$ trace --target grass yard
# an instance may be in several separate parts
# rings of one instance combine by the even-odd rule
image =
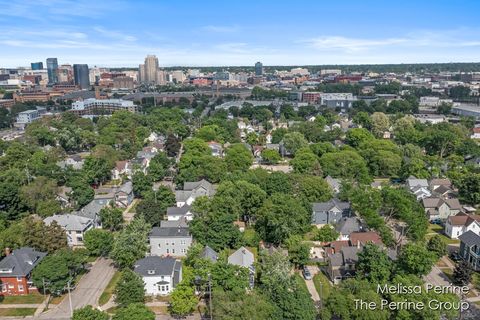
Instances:
[[[61,296],[52,297],[49,303],[50,304],[55,304],[53,305],[60,304],[62,302],[65,297],[65,295],[61,295]]]
[[[155,313],[155,314],[159,314],[164,315],[169,314],[167,306],[152,306],[147,308],[149,309]]]
[[[39,293],[32,293],[32,294],[20,296],[1,296],[0,299],[0,304],[39,304],[43,302],[45,298],[44,296]]]
[[[116,285],[120,279],[121,273],[120,271],[116,271],[112,278],[108,284],[104,291],[101,295],[99,299],[99,305],[101,306],[105,304],[109,301],[113,294]]]
[[[456,239],[451,239],[444,235],[443,232],[444,228],[442,226],[435,224],[429,224],[427,231],[426,239],[428,240],[437,234],[442,237],[442,238],[446,244],[456,244],[460,243],[460,240]]]
[[[478,272],[474,272],[472,275],[472,282],[476,290],[480,290],[480,273]]]
[[[321,272],[319,272],[313,277],[313,281],[316,289],[321,299],[327,299],[329,295],[332,288],[332,287],[326,275]]]
[[[0,308],[0,317],[20,317],[31,316],[35,314],[36,308],[15,308],[9,309],[11,308],[6,308],[4,309]]]
[[[451,283],[453,280],[453,271],[451,269],[447,268],[442,268],[444,269],[440,269],[448,278]]]

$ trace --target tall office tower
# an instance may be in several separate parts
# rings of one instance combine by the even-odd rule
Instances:
[[[34,70],[42,70],[43,68],[43,62],[34,62],[32,63],[31,64],[31,69]]]
[[[256,62],[255,65],[255,75],[258,76],[262,76],[263,74],[263,64],[260,62]]]
[[[150,83],[156,83],[157,73],[158,67],[159,65],[157,57],[154,55],[148,55],[145,59],[144,70],[145,68],[145,82]]]
[[[161,85],[165,85],[166,83],[166,75],[164,71],[162,70],[158,70],[157,73],[156,84]]]
[[[74,75],[74,84],[80,86],[81,89],[88,89],[90,86],[88,65],[86,64],[75,64],[73,65]]]
[[[73,69],[71,65],[65,64],[67,65],[61,65],[58,67],[57,76],[58,83],[72,84],[73,82]]]
[[[141,83],[145,82],[145,66],[144,64],[140,64],[139,66],[138,75],[138,82]]]
[[[54,84],[58,82],[57,72],[58,68],[58,63],[57,58],[47,58],[46,63],[47,65],[48,81],[49,84]]]

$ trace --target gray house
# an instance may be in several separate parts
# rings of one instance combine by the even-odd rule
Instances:
[[[337,224],[335,227],[336,231],[340,234],[339,239],[340,240],[350,240],[350,234],[353,232],[358,232],[362,230],[362,224],[360,220],[356,217],[343,217]]]
[[[335,224],[340,221],[344,217],[348,217],[351,212],[351,207],[349,202],[344,202],[337,199],[333,199],[327,202],[315,203],[312,204],[312,219],[311,224],[316,226],[319,228],[326,224]]]
[[[208,246],[205,246],[205,247],[200,255],[201,258],[209,260],[213,262],[216,262],[218,259],[218,253]]]
[[[250,288],[253,288],[254,284],[255,273],[254,260],[254,254],[244,247],[241,247],[236,251],[229,256],[228,259],[228,263],[234,265],[235,265],[246,268],[249,270],[249,282]]]
[[[178,225],[173,227],[170,223],[168,226],[154,227],[150,233],[149,238],[151,255],[160,256],[165,256],[184,257],[192,243],[192,237],[188,228],[183,225],[181,221],[175,221]]]
[[[480,235],[478,235],[472,231],[468,231],[459,236],[460,241],[459,255],[470,265],[472,269],[476,271],[480,271]]]
[[[182,279],[182,266],[181,261],[168,257],[149,256],[135,262],[133,271],[141,276],[145,287],[145,293],[148,295],[169,295]]]

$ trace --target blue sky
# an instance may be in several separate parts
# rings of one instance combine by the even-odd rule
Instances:
[[[161,66],[184,65],[195,66],[252,65],[258,60],[267,65],[346,64],[381,63],[464,62],[480,62],[480,1],[409,0],[395,1],[351,0],[335,1],[273,0],[211,1],[169,0],[146,1],[74,0],[0,0],[0,67],[28,66],[32,61],[44,61],[48,57],[57,57],[60,63],[87,63],[91,66],[135,66],[142,62],[146,54],[156,54]]]

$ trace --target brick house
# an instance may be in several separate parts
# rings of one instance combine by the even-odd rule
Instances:
[[[0,295],[8,296],[13,295],[25,295],[37,291],[37,288],[35,287],[30,279],[31,273],[35,267],[46,255],[46,253],[37,251],[35,249],[28,247],[24,247],[15,250],[0,261],[0,285],[1,291]]]

